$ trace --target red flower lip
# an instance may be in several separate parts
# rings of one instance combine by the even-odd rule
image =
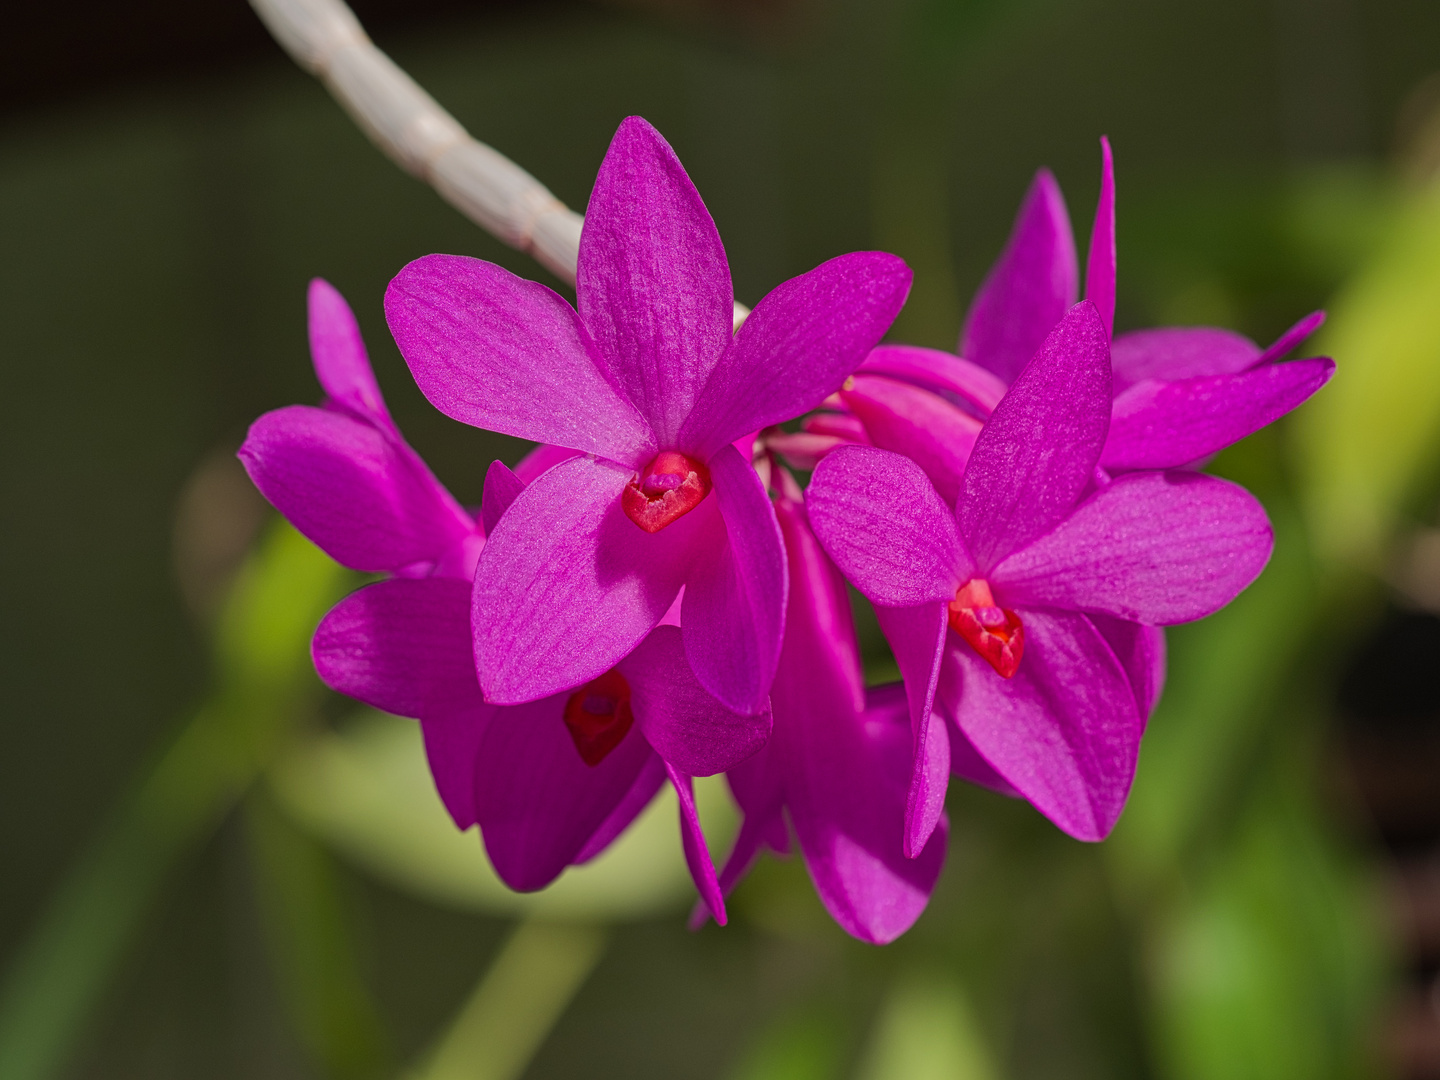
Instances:
[[[656,533],[696,507],[712,489],[710,473],[705,464],[676,451],[661,451],[646,469],[643,476],[634,476],[621,494],[622,507],[627,515],[635,524],[648,533]]]

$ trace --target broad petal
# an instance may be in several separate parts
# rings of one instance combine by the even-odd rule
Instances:
[[[1024,797],[991,766],[954,722],[946,726],[950,744],[950,764],[952,776],[1011,797]],[[954,711],[943,703],[959,700],[961,675],[959,665],[944,663],[937,693],[937,710],[948,716]]]
[[[679,446],[707,455],[751,431],[790,420],[813,409],[835,392],[886,332],[904,304],[913,275],[900,258],[881,252],[857,252],[831,259],[807,273],[784,282],[763,298],[746,320],[730,348],[711,374],[679,436]]]
[[[552,467],[579,455],[577,451],[564,447],[547,444],[540,444],[519,461],[513,471],[520,480],[527,484]]]
[[[733,339],[733,293],[727,259],[718,232],[697,191],[667,141],[642,118],[631,117],[622,122],[609,147],[592,190],[580,240],[577,279],[578,309],[612,378],[648,420],[662,446],[671,446],[707,378]]]
[[[872,445],[907,456],[922,468],[945,503],[953,507],[960,493],[966,462],[982,425],[980,421],[932,391],[882,376],[858,374],[849,382],[850,388],[841,393],[842,400],[864,424]]]
[[[326,394],[333,402],[349,412],[370,420],[391,431],[395,429],[377,384],[353,313],[339,291],[322,279],[316,278],[310,281],[307,295],[308,317],[308,334],[313,364],[319,381]]]
[[[942,817],[950,767],[949,743],[943,722],[934,716],[934,704],[946,639],[946,608],[941,602],[905,608],[876,607],[876,616],[891,647],[904,680],[910,718],[912,741],[912,767],[907,800],[903,849],[906,858],[916,858],[922,852]]]
[[[956,513],[960,533],[981,571],[986,572],[1004,557],[1050,530],[1062,520],[1091,481],[1106,437],[1111,406],[1111,384],[1108,337],[1093,304],[1084,301],[1074,307],[1055,328],[988,419],[971,452]]]
[[[524,489],[526,483],[500,461],[492,461],[487,473],[482,491],[481,510],[480,517],[484,531],[488,535],[492,532],[504,513]]]
[[[469,618],[469,584],[458,579],[434,577],[417,579],[391,579],[367,585],[339,602],[322,620],[312,640],[312,657],[320,679],[333,689],[393,714],[418,718],[453,713],[482,703],[472,657]]]
[[[1163,628],[1134,622],[1092,612],[1087,617],[1106,640],[1127,673],[1143,720],[1147,722],[1159,699],[1165,682],[1167,651]]]
[[[1080,840],[1097,841],[1109,834],[1122,810],[1133,778],[1143,724],[1126,674],[1099,632],[1084,616],[1027,609],[1022,612],[1026,634],[1025,655],[1013,679],[1003,679],[958,637],[952,637],[946,663],[959,665],[963,687],[953,721],[997,772],[1062,830]]]
[[[456,825],[462,831],[477,823],[475,792],[476,761],[484,731],[491,717],[498,707],[485,704],[480,700],[477,685],[474,705],[468,708],[444,711],[421,718],[420,722],[427,759],[438,793]]]
[[[723,896],[696,809],[692,778],[680,772],[667,761],[666,770],[679,798],[679,813],[683,848],[687,863],[701,899],[720,926],[726,925],[727,919]]]
[[[494,264],[463,256],[430,255],[410,263],[391,281],[385,296],[386,321],[419,387],[432,404],[447,416],[472,426],[596,454],[634,466],[653,455],[655,443],[648,424],[597,365],[576,312],[562,298],[544,286],[516,276]]]
[[[716,533],[717,545],[694,564],[687,579],[681,621],[685,652],[700,684],[728,707],[742,713],[757,714],[765,707],[783,639],[788,582],[783,542],[771,503],[755,471],[732,446],[725,446],[709,461],[714,497],[723,522],[723,532]]]
[[[907,930],[924,910],[944,863],[949,829],[942,813],[937,827],[940,834],[914,859],[904,857],[899,841],[903,835],[912,756],[906,702],[898,687],[871,693],[871,707],[861,716],[843,717],[823,708],[809,708],[805,743],[794,757],[788,787],[791,818],[816,891],[835,921],[853,937],[876,944],[890,943]]]
[[[412,451],[374,425],[342,413],[305,406],[291,406],[262,415],[253,424],[238,454],[256,487],[296,528],[344,566],[367,572],[393,571],[414,563],[436,561],[473,531],[473,523]]]
[[[1102,136],[1102,174],[1101,189],[1091,235],[1087,262],[1085,298],[1095,304],[1108,334],[1113,335],[1114,317],[1116,302],[1116,277],[1117,261],[1114,170],[1112,149],[1107,137]]]
[[[1244,372],[1166,382],[1146,380],[1132,386],[1116,397],[1108,437],[1100,463],[1109,470],[1172,468],[1200,460],[1266,426],[1300,405],[1329,380],[1335,368],[1332,360],[1321,358],[1258,366]]]
[[[998,601],[1006,607],[1039,606],[1106,613],[1134,621],[1162,625],[1198,619],[1224,606],[1255,579],[1268,561],[1274,540],[1264,509],[1245,489],[1222,479],[1186,472],[1126,474],[1100,490],[1054,531],[997,565],[991,579]]]
[[[857,371],[887,376],[953,395],[972,406],[980,416],[987,416],[1004,396],[1007,384],[990,371],[966,359],[943,351],[915,346],[897,344],[877,346],[867,357]]]
[[[1322,310],[1317,310],[1304,317],[1286,331],[1255,360],[1255,366],[1280,361],[1323,325],[1327,314]]]
[[[868,447],[849,446],[836,449],[817,465],[807,493],[809,520],[826,551],[851,583],[875,603],[890,606],[905,606],[952,598],[958,585],[969,577],[969,562],[957,535],[954,518],[918,464],[892,452]]]
[[[631,787],[573,860],[573,864],[583,864],[603,853],[629,826],[640,813],[649,805],[666,779],[665,765],[658,755],[652,753],[647,758]]]
[[[563,711],[568,695],[562,694],[520,706],[496,709],[483,735],[476,758],[475,788],[477,816],[489,858],[502,881],[519,892],[544,888],[568,865],[577,861],[591,839],[629,795],[654,752],[639,732],[632,729],[596,767],[581,760],[563,720]]]
[[[1074,240],[1063,196],[1051,172],[1040,170],[1026,195],[1003,253],[992,268],[970,308],[961,337],[959,354],[991,371],[1006,382],[1013,382],[1076,300],[1079,276]]]
[[[1252,340],[1228,330],[1210,327],[1167,327],[1135,331],[1115,337],[1111,347],[1115,394],[1119,394],[1129,387],[1146,379],[1171,380],[1239,372],[1254,366],[1263,353]]]
[[[689,572],[693,555],[721,525],[711,498],[657,534],[644,533],[622,512],[619,495],[632,473],[611,463],[580,457],[559,464],[534,481],[516,499],[488,539],[477,566],[472,603],[475,663],[488,700],[500,704],[517,704],[578,686],[602,674],[635,648],[663,616]]]
[[[687,661],[680,628],[659,625],[618,667],[631,687],[631,705],[636,721],[648,741],[663,758],[690,776],[708,776],[729,769],[757,752],[770,736],[772,720],[769,708],[748,716],[726,708],[700,685]]]

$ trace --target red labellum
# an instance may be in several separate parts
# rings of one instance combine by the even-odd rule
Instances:
[[[1013,611],[1002,609],[996,605],[987,582],[978,578],[968,582],[959,589],[948,607],[948,624],[1001,676],[1008,679],[1014,676],[1023,655],[1024,635],[1022,621]]]
[[[631,692],[627,682],[619,672],[612,669],[573,693],[566,703],[563,717],[580,757],[589,766],[597,766],[623,739],[634,723],[630,702]]]
[[[643,476],[634,476],[622,493],[622,507],[629,518],[646,532],[655,533],[696,507],[711,490],[712,484],[708,470],[704,464],[676,451],[663,451],[646,467]]]

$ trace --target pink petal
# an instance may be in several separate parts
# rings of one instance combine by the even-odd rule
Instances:
[[[1323,325],[1327,314],[1321,309],[1304,317],[1286,331],[1255,360],[1255,366],[1271,363],[1281,360]]]
[[[1134,621],[1162,625],[1202,618],[1225,605],[1256,578],[1268,560],[1274,540],[1264,509],[1246,490],[1227,481],[1189,472],[1126,474],[1096,493],[1055,530],[1003,561],[991,575],[997,601],[1005,607],[1040,606],[1106,613]]]
[[[900,258],[881,252],[857,252],[831,259],[807,273],[784,282],[764,297],[744,322],[732,347],[712,372],[679,436],[679,446],[706,455],[750,431],[791,420],[813,409],[836,391],[887,331],[905,302],[913,275]]]
[[[729,708],[753,715],[764,710],[782,643],[788,583],[783,543],[773,508],[757,474],[732,446],[725,446],[709,462],[714,497],[724,526],[714,534],[717,543],[695,562],[687,579],[681,619],[686,654],[700,684]]]
[[[1117,264],[1114,167],[1111,146],[1107,137],[1102,136],[1102,176],[1101,189],[1091,236],[1087,262],[1085,298],[1095,304],[1108,334],[1113,335],[1114,317],[1116,302],[1116,268]]]
[[[638,645],[665,613],[689,571],[692,557],[722,525],[712,498],[657,534],[644,533],[623,513],[618,496],[633,473],[614,464],[583,457],[571,459],[545,472],[518,496],[487,541],[476,572],[471,612],[476,666],[488,701],[514,705],[581,685],[608,670]]]
[[[763,746],[771,733],[771,714],[768,706],[757,714],[745,715],[728,709],[706,691],[696,679],[686,658],[680,629],[660,625],[618,667],[631,687],[631,705],[636,722],[649,742],[662,757],[690,776],[706,776],[727,770],[754,754]]]
[[[475,795],[475,774],[476,760],[484,730],[499,707],[483,704],[476,686],[474,706],[464,709],[444,711],[421,718],[420,722],[427,759],[438,793],[456,825],[462,831],[477,823]]]
[[[832,450],[851,441],[836,436],[815,434],[803,431],[795,433],[777,432],[766,436],[766,448],[777,453],[793,468],[804,471],[813,470],[821,459]]]
[[[931,391],[881,376],[857,374],[849,382],[851,388],[841,393],[843,401],[863,423],[870,442],[875,446],[905,455],[921,467],[945,504],[953,506],[960,493],[966,463],[981,426],[980,421]]]
[[[1112,402],[1108,337],[1093,304],[1082,300],[1057,325],[988,419],[971,452],[956,513],[961,536],[982,572],[986,572],[1009,553],[1042,535],[1062,520],[1092,480],[1106,436]]]
[[[835,450],[818,465],[807,493],[809,519],[823,546],[851,583],[877,605],[904,606],[952,598],[958,586],[972,576],[970,563],[959,541],[953,517],[918,464],[897,454],[869,447],[847,446]]]
[[[472,426],[596,454],[634,466],[654,455],[655,443],[648,424],[597,365],[577,314],[562,298],[544,286],[516,276],[494,264],[462,256],[430,255],[406,265],[386,289],[385,308],[390,329],[422,392],[442,413]]]
[[[970,308],[960,342],[960,355],[991,371],[1008,383],[1014,380],[1076,300],[1079,274],[1073,236],[1063,197],[1053,176],[1047,169],[1038,172],[1021,208],[1004,251],[990,272]]]
[[[527,484],[549,469],[562,462],[579,455],[576,450],[548,444],[541,444],[528,453],[513,470],[518,478]]]
[[[624,796],[572,861],[575,865],[583,864],[603,853],[629,826],[640,813],[649,805],[667,778],[663,761],[655,754],[651,754]]]
[[[525,483],[513,472],[501,462],[497,460],[492,462],[487,472],[482,490],[481,511],[480,517],[486,535],[492,532],[504,513],[524,489]]]
[[[1021,612],[1026,632],[1025,654],[1016,675],[1006,681],[963,642],[952,636],[945,663],[960,665],[962,692],[957,701],[947,702],[961,731],[1002,777],[1064,831],[1080,840],[1103,840],[1118,819],[1133,779],[1143,725],[1126,675],[1104,639],[1084,616],[1027,609]]]
[[[1091,612],[1087,617],[1106,640],[1127,673],[1143,720],[1147,721],[1159,699],[1164,685],[1166,673],[1166,641],[1162,628]]]
[[[701,899],[719,925],[726,925],[727,919],[723,896],[695,806],[692,778],[680,772],[667,762],[666,769],[679,799],[680,821],[683,848],[687,863]]]
[[[343,565],[366,572],[393,571],[414,563],[438,561],[449,549],[462,543],[473,530],[473,522],[408,447],[370,423],[337,412],[304,406],[291,406],[262,415],[252,426],[238,455],[257,488],[300,531]]]
[[[946,608],[942,602],[903,608],[876,607],[876,616],[896,658],[904,682],[910,717],[912,765],[907,798],[903,852],[908,859],[919,857],[942,817],[950,767],[949,743],[944,724],[934,714],[934,703],[946,638]]]
[[[706,379],[732,341],[733,295],[728,263],[717,230],[697,191],[668,143],[643,118],[631,117],[622,122],[607,151],[590,198],[580,242],[577,279],[578,308],[607,371],[651,425],[661,446],[671,448]]]
[[[1299,406],[1329,380],[1335,368],[1332,360],[1321,358],[1255,366],[1246,372],[1163,382],[1147,379],[1128,388],[1115,399],[1112,420],[1101,463],[1108,470],[1172,468],[1198,461],[1262,428]]]
[[[915,346],[895,344],[877,346],[867,357],[857,371],[887,376],[953,395],[972,406],[979,416],[988,416],[1004,395],[1008,385],[991,372],[966,359],[943,351]]]
[[[1171,380],[1239,372],[1255,365],[1263,354],[1258,346],[1248,338],[1224,329],[1208,327],[1170,327],[1136,331],[1115,337],[1111,347],[1115,394],[1145,379]]]
[[[482,702],[471,656],[468,583],[457,579],[436,577],[419,579],[391,579],[368,585],[342,600],[323,618],[312,640],[312,655],[319,678],[331,688],[392,714],[416,718],[453,712]]]
[[[1024,797],[991,766],[952,720],[947,726],[950,745],[950,764],[952,776],[1011,797]],[[959,664],[944,664],[936,694],[937,710],[945,711],[945,702],[959,701],[959,684],[962,677]]]
[[[322,278],[311,279],[308,290],[308,333],[313,365],[318,379],[329,398],[336,404],[361,418],[368,419],[393,432],[394,426],[374,377],[357,323],[350,308],[339,292]]]
[[[620,806],[633,803],[629,797],[654,753],[639,731],[632,729],[596,767],[585,764],[576,749],[562,717],[567,693],[523,705],[496,709],[483,734],[476,760],[475,785],[477,815],[488,855],[498,875],[510,888],[527,892],[546,887],[568,865],[579,860],[589,840],[605,827]]]

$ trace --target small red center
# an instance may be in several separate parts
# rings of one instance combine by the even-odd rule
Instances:
[[[646,532],[655,533],[693,509],[706,497],[712,486],[710,475],[704,464],[676,451],[662,451],[647,467],[643,474],[634,476],[621,494],[622,507],[629,518]]]
[[[1024,646],[1024,634],[1021,619],[1012,611],[1002,609],[996,605],[988,583],[983,579],[976,577],[961,587],[948,607],[948,624],[1004,678],[1012,678],[1021,662]]]
[[[589,766],[597,766],[621,742],[632,726],[633,716],[630,703],[631,693],[627,681],[618,671],[612,669],[574,692],[567,701],[563,717],[580,757]]]

